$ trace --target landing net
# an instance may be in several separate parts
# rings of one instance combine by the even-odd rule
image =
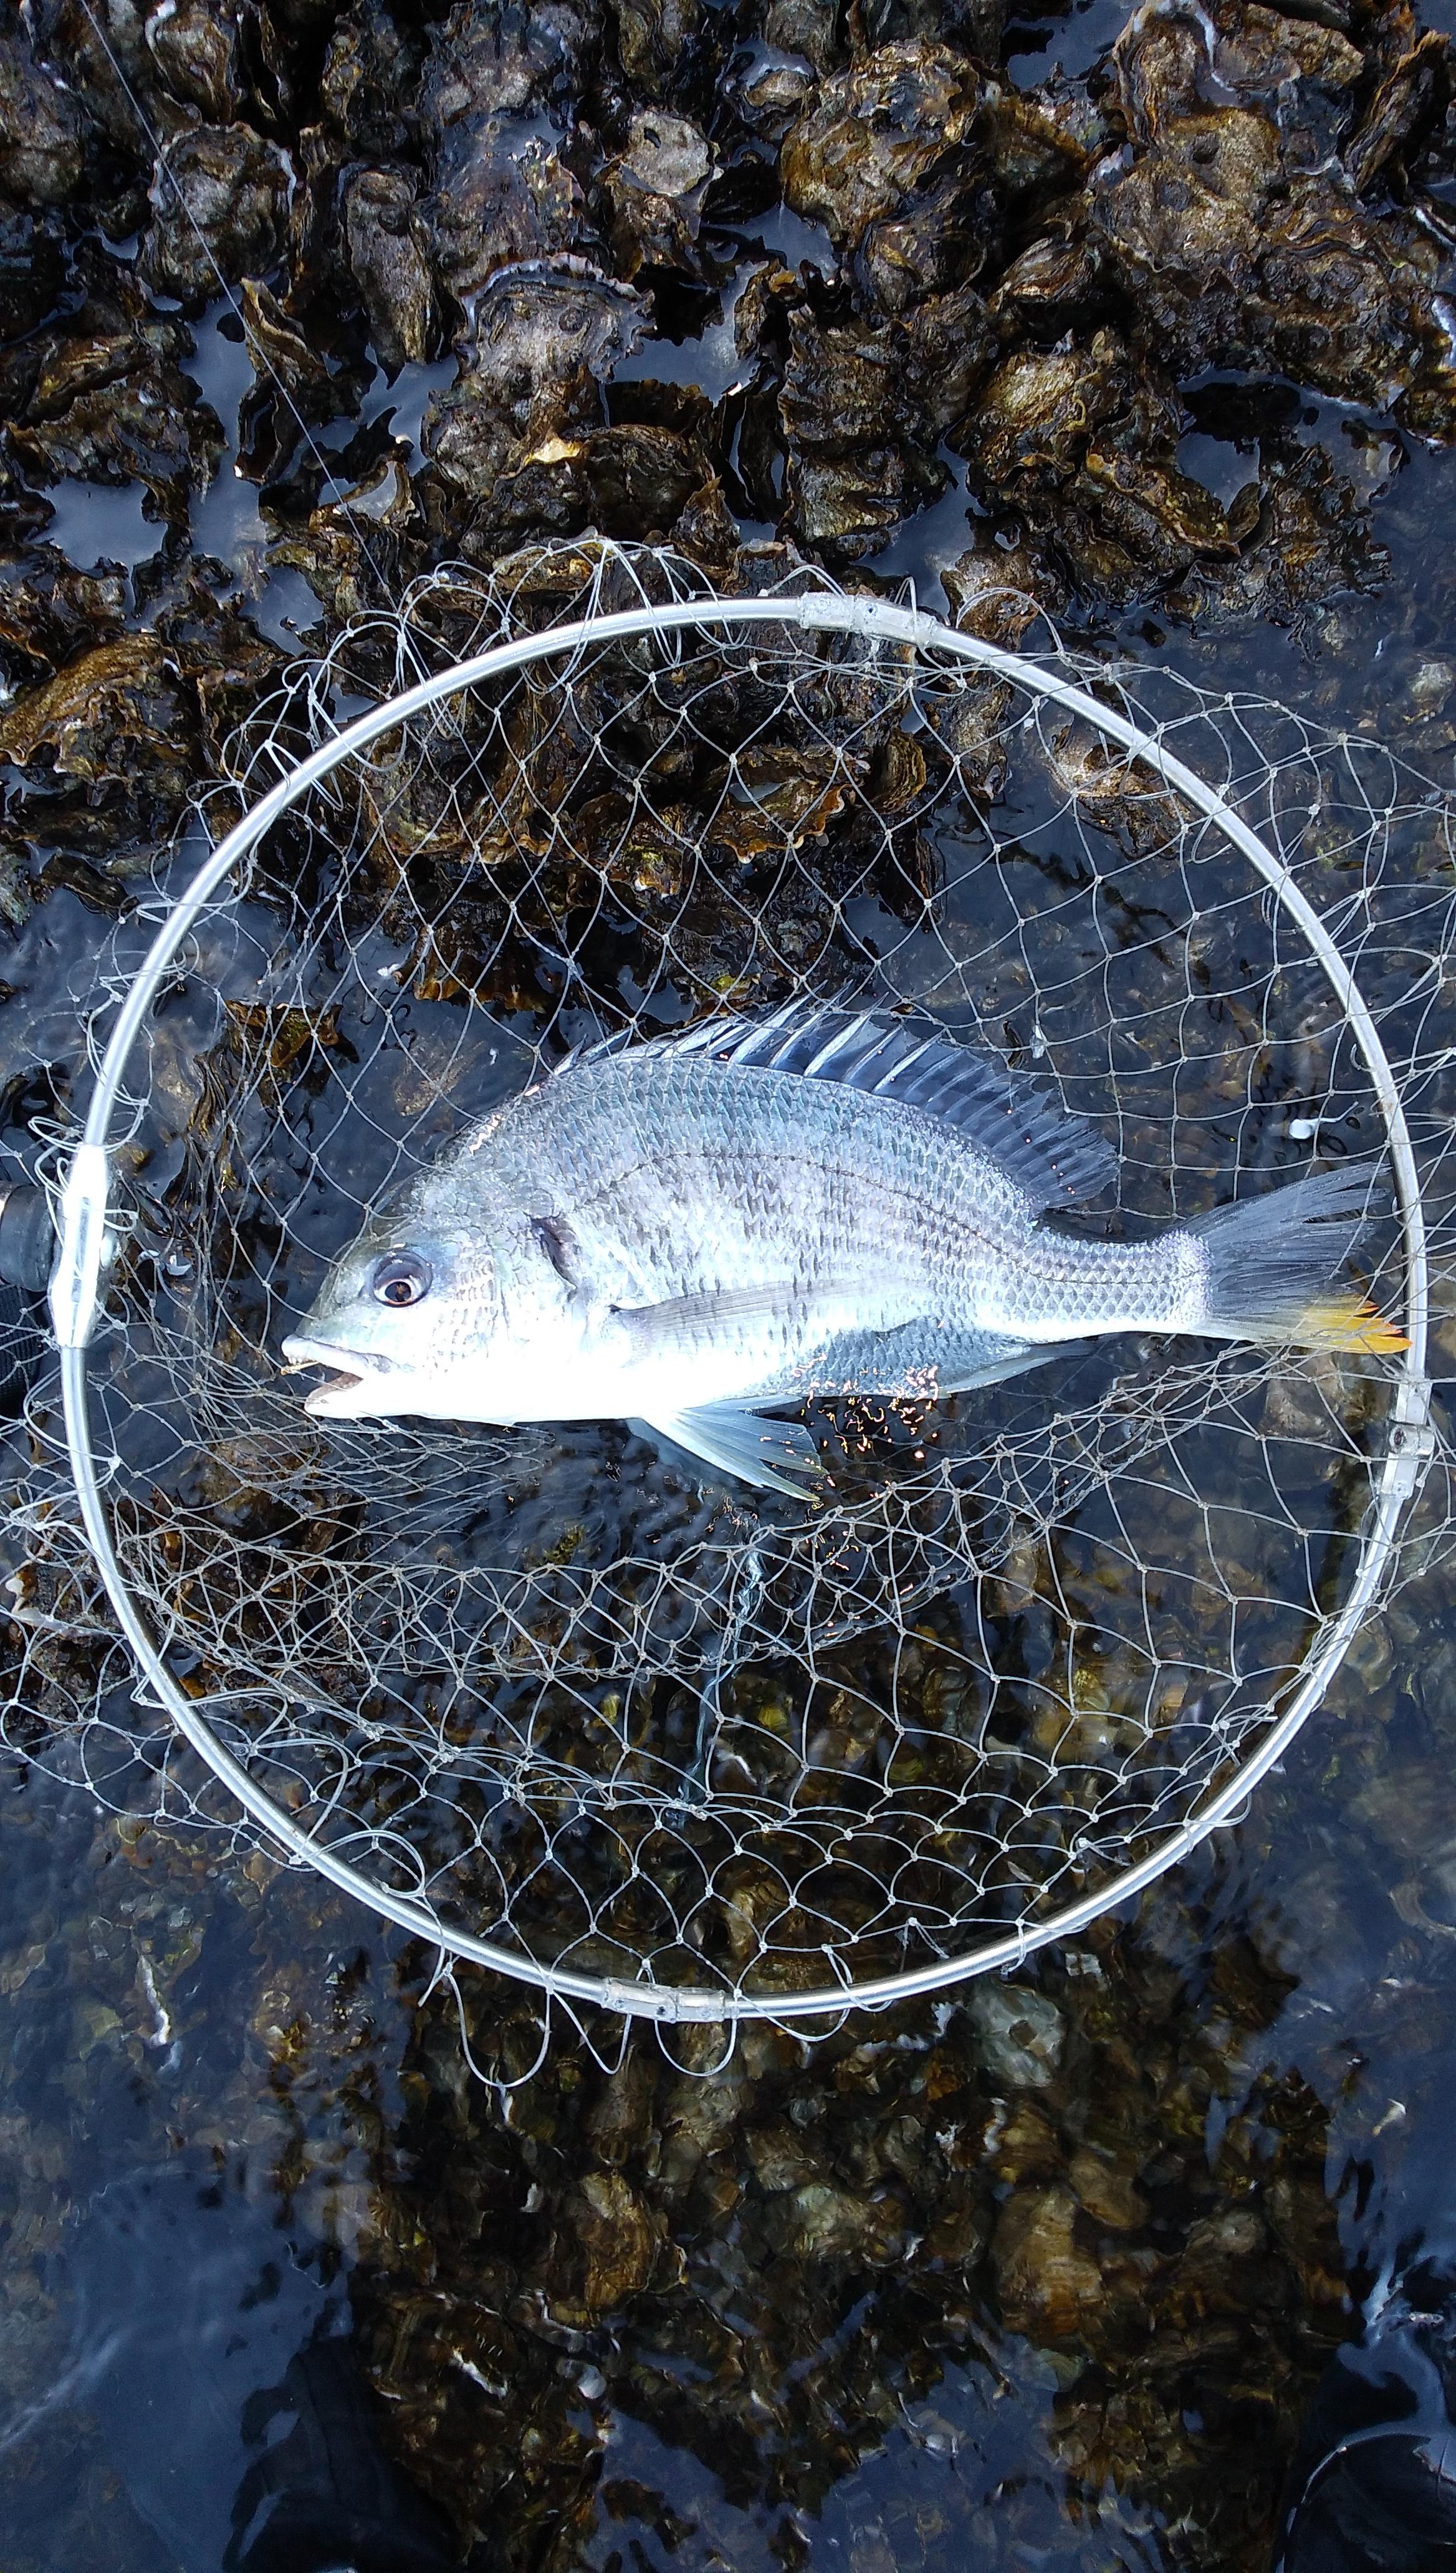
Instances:
[[[1440,1298],[1453,1081],[1451,798],[1384,747],[1321,735],[1280,709],[1051,651],[1027,660],[986,639],[1016,615],[991,596],[962,635],[765,553],[726,597],[685,558],[589,541],[429,576],[396,611],[361,619],[240,738],[209,827],[233,826],[188,888],[168,882],[151,957],[118,973],[85,1140],[72,1158],[55,1306],[75,1491],[33,1505],[32,1563],[11,1587],[34,1628],[9,1723],[18,1739],[60,1600],[126,1641],[170,1721],[165,1747],[114,1731],[125,1797],[218,1814],[218,1780],[257,1832],[439,1945],[563,1994],[666,2018],[799,2017],[951,1983],[1086,1924],[1226,1819],[1317,1703],[1381,1586],[1440,1539],[1447,1485],[1428,1395],[1427,1291]],[[819,1506],[721,1481],[618,1423],[524,1429],[309,1419],[279,1349],[382,1193],[585,1038],[774,1008],[797,996],[919,1012],[1040,1079],[1116,1144],[1121,1183],[1089,1221],[1130,1238],[1340,1157],[1384,1156],[1390,1212],[1363,1252],[1372,1292],[1412,1340],[1396,1362],[1132,1337],[937,1407],[849,1404],[810,1415],[831,1476]],[[53,1392],[31,1396],[36,1453],[58,1436]]]

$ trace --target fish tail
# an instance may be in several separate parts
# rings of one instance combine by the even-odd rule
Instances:
[[[1378,1205],[1379,1169],[1371,1162],[1316,1175],[1200,1217],[1185,1229],[1199,1242],[1205,1270],[1206,1329],[1217,1336],[1274,1342],[1289,1341],[1320,1349],[1395,1355],[1409,1345],[1406,1334],[1341,1275]]]

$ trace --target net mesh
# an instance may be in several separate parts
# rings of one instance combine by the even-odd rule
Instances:
[[[810,1414],[831,1478],[817,1506],[721,1482],[618,1422],[529,1428],[310,1419],[278,1352],[380,1195],[580,1041],[815,999],[915,1010],[1036,1075],[1117,1146],[1116,1232],[1130,1239],[1326,1160],[1380,1151],[1386,1127],[1343,1003],[1296,921],[1225,835],[1140,759],[1027,685],[874,636],[700,625],[560,650],[450,698],[342,763],[282,820],[189,934],[127,1065],[117,1164],[123,1236],[89,1358],[93,1441],[122,1573],[179,1686],[284,1815],[371,1885],[426,1907],[445,1951],[485,1939],[519,1968],[763,2008],[988,1962],[1086,1902],[1112,1902],[1251,1761],[1333,1637],[1366,1555],[1396,1396],[1391,1362],[1132,1337],[938,1406],[854,1402]],[[1396,1071],[1432,1232],[1438,1375],[1456,1044],[1447,985],[1455,886],[1450,795],[1386,745],[1321,733],[1277,706],[1045,654],[1208,780],[1281,858],[1339,943]],[[366,707],[511,635],[709,587],[686,559],[592,541],[428,576],[396,610],[360,619],[240,735],[208,824],[214,833]],[[26,1541],[10,1582],[19,1655],[7,1729],[28,1756],[66,1757],[119,1804],[225,1816],[200,1762],[123,1703],[124,1666],[62,1479],[54,1383],[30,1392]],[[1393,1218],[1362,1254],[1380,1302],[1399,1314],[1408,1284]],[[1449,1497],[1440,1446],[1400,1561],[1430,1560]],[[828,585],[767,552],[743,579]]]

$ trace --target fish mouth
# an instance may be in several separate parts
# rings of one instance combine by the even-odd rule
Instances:
[[[284,1372],[296,1372],[317,1366],[329,1370],[329,1379],[312,1390],[305,1399],[304,1410],[311,1415],[326,1417],[355,1416],[373,1407],[366,1397],[362,1403],[357,1398],[391,1371],[391,1361],[374,1353],[304,1334],[293,1334],[283,1342]]]

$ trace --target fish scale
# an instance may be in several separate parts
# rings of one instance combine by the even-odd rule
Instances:
[[[498,1421],[638,1417],[720,1469],[766,1483],[815,1470],[818,1457],[804,1428],[762,1420],[761,1407],[850,1393],[931,1399],[1017,1373],[1101,1333],[1151,1329],[1385,1352],[1403,1342],[1339,1277],[1367,1214],[1375,1174],[1366,1165],[1313,1176],[1133,1245],[1062,1230],[1046,1216],[1108,1185],[1116,1164],[1098,1132],[993,1060],[915,1023],[801,1008],[757,1023],[720,1019],[677,1039],[588,1051],[469,1131],[376,1216],[338,1269],[285,1356],[335,1372],[308,1400],[326,1417],[417,1413]]]

